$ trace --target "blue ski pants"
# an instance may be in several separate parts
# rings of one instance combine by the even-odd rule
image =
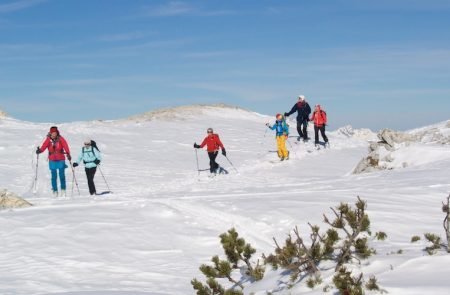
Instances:
[[[49,161],[49,166],[51,173],[51,178],[52,190],[54,191],[58,191],[57,180],[58,175],[59,173],[60,185],[61,190],[66,190],[65,167],[66,168],[67,167],[64,160],[60,160],[62,161]]]

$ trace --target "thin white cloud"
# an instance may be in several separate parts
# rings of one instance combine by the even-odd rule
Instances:
[[[218,50],[220,51],[212,51],[198,52],[194,52],[186,53],[182,54],[183,57],[197,59],[214,58],[218,57],[231,56],[238,54],[238,52],[236,51],[225,51],[227,50],[222,51]]]
[[[232,15],[238,13],[233,10],[209,10],[203,9],[181,1],[171,1],[164,5],[159,6],[147,7],[144,10],[144,16],[155,17],[166,17],[186,15],[199,16],[209,16]]]
[[[0,13],[5,13],[17,11],[25,9],[48,1],[49,0],[19,0],[21,1],[16,1],[4,4],[0,4]]]
[[[173,1],[171,2],[170,2],[165,5],[154,7],[148,7],[146,13],[147,16],[174,16],[188,14],[194,11],[194,7],[184,2],[178,1]]]
[[[340,0],[341,7],[346,5],[355,9],[374,11],[439,11],[446,10],[450,9],[450,2],[447,0],[430,0],[426,1],[420,0],[398,0],[394,1],[390,0],[367,1],[355,0]]]

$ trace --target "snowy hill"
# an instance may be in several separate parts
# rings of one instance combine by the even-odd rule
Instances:
[[[89,196],[83,167],[74,169],[82,196],[75,191],[71,197],[72,171],[67,169],[69,197],[56,199],[50,196],[50,177],[45,153],[39,158],[37,195],[32,193],[36,156],[33,150],[41,143],[52,124],[33,123],[0,118],[0,189],[7,189],[24,197],[35,206],[29,208],[0,211],[1,242],[0,294],[122,295],[179,294],[195,294],[189,282],[194,277],[204,280],[197,267],[208,262],[213,255],[222,254],[218,236],[233,226],[257,251],[257,256],[274,251],[273,236],[282,241],[296,224],[306,235],[309,222],[323,226],[322,215],[341,202],[355,203],[356,195],[367,201],[372,232],[385,231],[388,236],[386,242],[370,241],[378,254],[358,266],[366,275],[376,275],[381,286],[392,294],[449,294],[450,257],[442,252],[434,256],[427,256],[423,250],[426,242],[410,243],[411,237],[428,232],[443,234],[441,204],[450,190],[450,154],[441,152],[438,160],[427,160],[404,168],[357,175],[351,173],[361,158],[367,155],[368,141],[376,139],[376,134],[368,130],[353,130],[350,126],[328,133],[332,149],[313,150],[313,143],[296,143],[295,123],[291,120],[290,161],[277,163],[274,134],[263,125],[267,122],[273,122],[273,118],[236,108],[220,106],[190,106],[153,112],[118,121],[73,122],[59,125],[62,135],[68,140],[74,157],[79,154],[84,139],[88,136],[96,140],[105,157],[95,179],[98,191],[108,190],[103,175],[114,194],[93,197]],[[231,173],[209,179],[205,170],[198,176],[193,142],[201,142],[210,126],[219,134],[238,173],[223,156],[218,156],[218,162]],[[288,290],[289,276],[267,268],[265,280],[252,284],[246,283],[245,294],[322,294],[322,287],[311,290],[303,282]],[[449,148],[438,140],[429,140],[421,146],[421,154],[432,154],[439,148]],[[412,132],[412,134],[447,133],[448,122]],[[207,170],[208,162],[206,152],[199,150],[198,155],[200,169]],[[324,285],[332,280],[329,272],[323,271]],[[405,149],[404,157],[420,158]]]
[[[128,120],[140,122],[144,121],[159,120],[169,121],[172,120],[182,120],[193,119],[204,115],[222,118],[234,118],[245,119],[252,118],[252,119],[262,117],[259,114],[245,110],[241,108],[224,104],[202,105],[190,105],[156,110],[129,117]]]

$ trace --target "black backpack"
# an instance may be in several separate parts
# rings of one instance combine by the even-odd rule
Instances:
[[[95,141],[93,140],[91,140],[91,146],[94,150],[94,147],[99,153],[100,151]]]

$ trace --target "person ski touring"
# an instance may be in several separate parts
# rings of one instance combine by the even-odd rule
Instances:
[[[276,132],[277,149],[278,157],[279,157],[281,161],[288,160],[289,158],[289,152],[286,147],[286,141],[288,137],[289,133],[289,129],[287,125],[283,115],[277,113],[276,117],[276,121],[274,125],[270,127],[269,123],[266,123],[266,125],[269,129],[277,131]]]
[[[297,129],[299,136],[297,139],[299,142],[301,138],[303,138],[303,141],[307,141],[309,139],[307,133],[307,129],[308,125],[309,117],[311,113],[311,108],[307,101],[306,100],[304,95],[299,95],[298,98],[298,102],[293,106],[289,112],[285,112],[283,116],[287,117],[296,112],[297,112]]]
[[[319,144],[319,130],[321,134],[321,135],[325,142],[325,146],[329,146],[328,139],[325,133],[325,127],[327,123],[327,115],[325,111],[321,109],[321,107],[319,104],[315,106],[315,109],[310,119],[310,121],[314,121],[315,141],[315,147],[320,149]]]
[[[210,170],[211,176],[215,176],[219,170],[219,166],[216,162],[216,158],[218,154],[219,150],[219,147],[222,151],[222,155],[226,157],[226,151],[219,137],[219,135],[214,133],[212,128],[208,128],[207,131],[207,135],[204,139],[202,143],[199,145],[196,143],[194,143],[194,148],[203,148],[206,144],[207,148],[207,152],[210,160]]]
[[[73,167],[76,168],[82,160],[85,165],[85,173],[86,173],[89,190],[90,195],[96,195],[96,190],[94,182],[94,177],[97,169],[97,165],[99,165],[102,159],[101,154],[98,148],[94,145],[92,140],[88,138],[84,142],[84,147],[82,147],[81,151],[77,159],[78,160],[73,163]]]
[[[41,147],[37,147],[36,154],[44,152],[47,148],[49,152],[48,158],[49,162],[49,168],[51,172],[51,182],[53,194],[56,198],[58,194],[57,178],[59,173],[61,196],[66,196],[66,187],[65,170],[68,166],[65,164],[66,154],[68,160],[71,161],[71,158],[69,146],[66,140],[61,136],[59,131],[56,126],[52,126],[50,129],[48,134]]]

